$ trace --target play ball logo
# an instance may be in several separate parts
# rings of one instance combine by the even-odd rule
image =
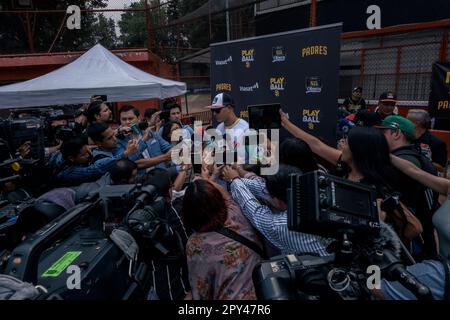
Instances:
[[[247,69],[251,67],[251,62],[255,62],[254,61],[255,50],[253,49],[244,49],[241,51],[242,55],[242,62],[244,62]]]
[[[220,83],[216,84],[216,91],[232,91],[232,88],[230,83]]]
[[[304,109],[302,115],[302,122],[306,124],[307,124],[308,129],[313,130],[317,124],[320,124],[320,118],[319,120],[320,113],[320,109]]]
[[[272,56],[273,60],[272,61],[273,63],[280,62],[284,62],[286,58],[286,54],[283,46],[275,46],[277,47],[272,47]]]
[[[280,92],[285,90],[286,83],[286,79],[283,77],[271,77],[270,80],[270,90],[273,91],[275,96],[278,97],[280,96]]]

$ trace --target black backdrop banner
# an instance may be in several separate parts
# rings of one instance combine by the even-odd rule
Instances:
[[[247,120],[247,106],[256,104],[281,103],[283,110],[288,113],[293,122],[316,136],[320,137],[331,143],[335,143],[336,116],[339,74],[340,52],[340,38],[342,30],[342,24],[330,25],[228,42],[211,44],[211,87],[212,97],[221,92],[226,92],[231,94],[236,104],[236,114]]]
[[[440,63],[437,62],[433,64],[431,84],[431,90],[429,106],[430,115],[435,119],[434,129],[445,130],[450,130],[450,62]]]

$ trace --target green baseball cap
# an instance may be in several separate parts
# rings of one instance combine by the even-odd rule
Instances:
[[[407,133],[413,135],[415,134],[416,127],[414,123],[407,119],[401,116],[396,115],[392,115],[387,117],[382,121],[381,125],[375,126],[377,128],[382,128],[386,129],[399,130],[405,133]]]

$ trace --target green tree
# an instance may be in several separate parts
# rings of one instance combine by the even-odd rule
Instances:
[[[187,30],[186,35],[189,40],[189,47],[196,48],[203,48],[208,47],[210,43],[209,26],[209,18],[210,17],[206,16],[193,22],[189,22],[183,26]],[[209,1],[207,0],[182,0],[180,6],[180,15],[181,17],[197,9]]]
[[[109,49],[117,47],[118,39],[116,34],[115,25],[115,21],[111,18],[107,19],[103,14],[99,14],[97,23],[94,26],[94,32],[93,37],[96,43],[101,43],[104,47],[111,48]]]
[[[81,30],[67,30],[65,23],[67,18],[65,13],[49,13],[29,14],[27,19],[27,14],[4,14],[0,13],[0,53],[25,53],[30,52],[32,47],[37,52],[47,52],[50,48],[56,36],[58,36],[51,51],[70,51],[87,49],[99,41],[103,41],[107,38],[107,42],[108,46],[115,46],[116,37],[112,35],[115,33],[114,23],[111,19],[107,19],[96,13],[87,13],[83,12],[81,15]],[[57,9],[64,10],[71,5],[78,5],[81,9],[98,8],[105,8],[107,0],[61,0],[59,1],[32,1],[34,9],[47,10]],[[11,9],[18,9],[11,5],[15,2],[8,0],[0,0],[0,4],[4,10]],[[29,42],[28,31],[31,31],[32,39],[32,43]],[[62,25],[61,31],[58,35],[61,25]],[[26,25],[30,25],[29,30]]]
[[[119,39],[120,43],[123,47],[147,47],[147,39],[146,18],[144,12],[131,12],[127,11],[121,15],[121,19],[118,23],[120,30],[120,35]],[[144,4],[143,0],[131,4],[128,8],[135,9],[144,9]]]
[[[150,46],[152,51],[163,58],[164,61],[174,61],[173,51],[169,48],[176,46],[178,35],[171,31],[165,28],[159,28],[160,25],[166,25],[169,18],[175,19],[177,12],[177,7],[170,3],[170,9],[167,8],[167,5],[154,9],[149,10],[150,30],[148,30],[145,12],[126,12],[122,14],[121,19],[118,24],[120,29],[120,42],[123,47],[147,47],[148,32],[150,32],[150,37],[152,42]],[[128,8],[137,9],[145,9],[144,0],[138,2],[132,3]],[[149,7],[153,8],[159,5],[161,1],[155,0],[149,2]]]

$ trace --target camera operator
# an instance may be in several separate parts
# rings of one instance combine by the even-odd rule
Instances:
[[[158,133],[152,131],[148,133],[150,139],[146,141],[147,147],[136,162],[139,169],[137,174],[142,175],[147,171],[154,167],[165,169],[167,168],[165,162],[171,159],[171,154],[170,150],[172,146],[161,138]],[[140,113],[133,105],[125,105],[120,111],[120,115],[121,127],[119,128],[120,136],[118,140],[119,149],[124,149],[126,144],[131,139],[142,139],[143,133],[139,126],[139,119]]]
[[[239,204],[244,214],[258,231],[277,248],[284,253],[314,253],[323,256],[329,255],[326,248],[330,241],[322,237],[288,230],[287,223],[287,190],[290,185],[290,174],[301,174],[300,170],[294,167],[288,165],[280,164],[278,173],[272,176],[265,177],[266,182],[241,178],[238,172],[227,165],[223,171],[226,180],[231,186],[231,191],[233,199]],[[270,195],[271,198],[272,208],[259,202],[258,199],[264,201],[268,200]]]
[[[78,134],[84,134],[86,131],[88,124],[87,113],[85,107],[82,107],[75,111],[74,116],[73,130]]]
[[[69,127],[69,122],[70,116],[64,115],[62,110],[57,110],[50,113],[44,113],[47,122],[46,127],[47,125],[46,140],[46,147],[53,147],[60,144],[63,139],[67,140],[76,135],[73,132]]]
[[[171,205],[171,194],[170,190],[171,186],[170,175],[166,169],[155,168],[138,179],[144,185],[152,185],[156,187],[158,194],[164,198],[163,202],[164,206],[162,212],[158,218],[168,226],[169,230],[164,239],[155,239],[162,243],[170,253],[164,256],[155,255],[150,253],[146,255],[150,260],[149,266],[151,275],[152,273],[150,288],[147,299],[152,300],[183,300],[190,290],[185,250],[187,241],[190,233],[186,229],[177,210]]]
[[[134,139],[129,141],[125,150],[118,152],[115,156],[97,160],[95,163],[91,164],[92,156],[85,139],[81,138],[77,138],[63,142],[61,149],[61,153],[64,161],[56,174],[56,178],[60,185],[71,186],[79,185],[84,182],[89,182],[97,180],[108,171],[117,160],[130,157],[138,151],[138,144]]]

